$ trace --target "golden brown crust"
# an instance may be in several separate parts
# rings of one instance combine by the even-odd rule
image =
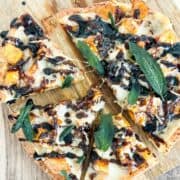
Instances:
[[[69,15],[67,16],[77,13],[84,13],[89,12],[87,13],[93,12],[98,13],[101,8],[102,11],[102,5],[104,10],[106,7],[106,11],[108,11],[107,14],[109,11],[108,7],[109,8],[111,8],[111,6],[115,6],[113,5],[115,4],[109,1],[108,1],[106,2],[97,3],[91,6],[84,8],[76,8],[64,9],[58,13],[57,12],[56,17],[60,19],[63,18],[63,17]]]
[[[180,128],[178,128],[172,135],[169,139],[169,142],[173,143],[173,144],[180,140]]]
[[[42,24],[43,24],[45,29],[47,33],[51,33],[55,27],[56,28],[59,24],[60,23],[64,24],[63,23],[62,18],[68,15],[69,16],[76,13],[97,12],[100,10],[98,9],[102,9],[102,5],[106,11],[107,14],[110,11],[106,8],[109,6],[109,7],[114,6],[114,3],[113,3],[109,1],[108,1],[106,2],[97,3],[91,6],[84,8],[73,8],[63,9],[55,15],[48,17],[42,20]]]

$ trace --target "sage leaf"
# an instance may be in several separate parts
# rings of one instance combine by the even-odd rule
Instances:
[[[79,164],[82,164],[85,158],[85,156],[83,155],[79,157],[78,158],[76,162]]]
[[[66,170],[61,170],[60,173],[60,175],[64,176],[65,180],[72,180],[67,173]]]
[[[66,76],[66,77],[63,83],[61,88],[63,89],[64,88],[70,87],[72,83],[73,79],[74,78],[70,75]]]
[[[32,100],[30,100],[32,99],[28,100],[24,107],[20,110],[20,114],[16,122],[12,127],[11,132],[13,133],[17,132],[20,128],[22,128],[24,135],[25,136],[27,140],[32,141],[34,136],[34,133],[31,123],[30,124],[29,114],[33,106],[34,105]]]
[[[161,69],[159,65],[148,52],[134,43],[130,42],[129,43],[129,49],[131,53],[135,58],[135,59],[139,66],[141,70],[144,74],[146,79],[149,83],[154,91],[159,95],[160,95],[163,100],[167,90],[167,85],[166,80]]]
[[[111,12],[108,13],[108,14],[111,24],[112,27],[117,31],[118,31],[117,26],[116,28],[115,20]]]
[[[132,105],[135,104],[139,96],[140,92],[140,88],[138,83],[137,80],[133,79],[132,80],[132,87],[128,95],[128,104]]]
[[[95,131],[94,135],[95,143],[97,148],[103,151],[107,151],[107,150],[112,144],[112,142],[114,134],[114,126],[112,120],[112,116],[109,114],[104,114],[100,116],[100,120],[98,129]]]
[[[32,141],[34,137],[34,132],[32,126],[30,122],[29,115],[24,121],[23,126],[22,124],[22,129],[25,136],[28,141]]]
[[[12,127],[11,132],[13,133],[17,132],[21,127],[22,129],[22,126],[25,120],[29,115],[29,113],[33,106],[33,102],[32,100],[28,100],[24,107],[20,110],[20,114],[16,122]]]
[[[100,75],[104,75],[104,69],[99,59],[92,51],[88,45],[84,42],[79,40],[77,43],[77,47],[80,51],[83,56],[88,62],[90,66],[97,70],[97,71]]]
[[[59,137],[59,141],[63,141],[66,136],[71,133],[71,132],[74,127],[72,124],[71,126],[67,126],[62,132]]]

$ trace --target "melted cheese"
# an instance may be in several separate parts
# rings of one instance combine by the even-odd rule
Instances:
[[[27,45],[29,41],[29,37],[24,33],[24,29],[25,30],[23,26],[19,26],[21,27],[18,27],[18,29],[11,29],[8,34],[8,36],[13,37],[14,37],[21,40],[25,45]]]
[[[103,151],[98,149],[95,150],[100,157],[104,159],[111,160],[109,159],[114,159],[115,158],[114,154],[113,156],[109,155],[112,153],[112,149],[110,148],[109,147],[107,151]]]
[[[109,163],[108,174],[105,179],[106,180],[117,180],[121,179],[121,177],[125,176],[123,175],[128,175],[128,171],[127,168],[123,167],[113,163]]]
[[[92,106],[92,110],[96,112],[97,112],[104,108],[105,104],[105,102],[103,101],[98,102],[100,103],[96,103]]]
[[[163,15],[160,13],[155,13],[148,15],[144,20],[142,24],[139,26],[138,30],[137,35],[144,35],[142,34],[149,35],[155,37],[157,37],[168,29],[172,29],[172,26],[168,18]]]
[[[82,166],[81,165],[77,163],[77,159],[72,159],[66,158],[66,160],[69,165],[71,170],[69,171],[73,174],[76,175],[77,178],[80,179],[82,168]]]
[[[92,122],[95,118],[95,114],[89,110],[87,111],[85,111],[85,112],[87,116],[88,117],[84,117],[80,119],[76,117],[77,112],[76,112],[71,109],[67,109],[69,108],[65,107],[65,105],[58,105],[55,109],[57,112],[58,118],[59,116],[61,120],[62,118],[63,123],[66,118],[64,116],[65,113],[68,112],[69,112],[71,116],[70,117],[71,121],[72,119],[72,124],[77,124],[79,126],[83,125],[86,122],[90,124],[92,123]]]
[[[136,34],[138,30],[139,24],[138,26],[138,21],[140,20],[136,20],[132,18],[126,18],[126,19],[124,18],[121,22],[121,23],[118,28],[119,32],[121,33],[125,33]]]
[[[126,90],[120,87],[120,85],[111,85],[111,89],[112,88],[117,99],[118,103],[122,104],[126,104],[129,91]]]

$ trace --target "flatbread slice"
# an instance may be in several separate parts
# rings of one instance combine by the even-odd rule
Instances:
[[[0,75],[0,102],[5,102],[14,100],[22,96],[28,95],[32,93],[38,92],[42,92],[46,90],[53,89],[60,87],[70,86],[71,82],[75,83],[83,79],[82,71],[75,65],[76,60],[74,60],[69,57],[65,56],[61,50],[59,49],[58,45],[53,43],[46,35],[43,30],[33,19],[29,14],[24,14],[19,17],[12,20],[9,30],[1,32],[1,36],[0,59],[1,70]]]
[[[21,109],[20,113],[15,113],[8,116],[14,124],[12,128],[12,132],[16,132],[18,130],[17,127],[22,128],[25,136],[21,136],[21,141],[31,140],[32,142],[34,152],[33,156],[37,163],[38,162],[45,172],[48,172],[53,179],[62,179],[68,177],[72,179],[80,179],[84,164],[84,160],[85,160],[89,150],[90,142],[90,137],[92,126],[93,120],[94,122],[99,111],[103,109],[104,105],[101,92],[96,89],[91,89],[85,97],[79,100],[72,100],[61,102],[56,105],[38,106],[34,104],[29,109],[29,111],[27,111],[28,106],[31,105],[32,101],[28,100],[23,110]],[[32,139],[28,138],[32,137]]]
[[[142,127],[150,136],[156,145],[164,141],[165,146],[164,150],[170,149],[169,144],[174,144],[174,140],[179,141],[179,116],[180,112],[179,107],[180,100],[179,87],[180,82],[179,61],[180,55],[179,51],[180,45],[173,30],[172,25],[167,17],[158,12],[154,12],[148,8],[144,1],[138,0],[132,0],[131,3],[109,2],[105,2],[93,5],[93,7],[68,9],[60,12],[55,16],[47,19],[46,24],[47,30],[53,30],[47,24],[51,24],[53,21],[53,25],[62,24],[64,28],[68,33],[82,54],[89,63],[102,77],[113,91],[116,98],[117,103],[131,114],[132,120]],[[166,98],[162,99],[157,93],[153,91],[151,86],[144,74],[136,62],[134,57],[129,49],[129,42],[134,43],[146,51],[158,64],[167,83],[167,91]],[[131,90],[134,79],[140,90],[137,101],[133,105],[129,104],[128,98]],[[153,122],[158,125],[150,130],[151,133],[147,132],[144,127],[147,123],[147,121],[151,123]],[[141,120],[137,114],[141,114],[142,108],[145,115],[143,119],[147,119],[138,124]],[[149,103],[152,104],[150,99],[153,99],[153,108],[150,105],[150,112],[146,111]],[[147,104],[142,106],[140,102]],[[156,146],[161,149],[161,145]]]
[[[100,149],[99,144],[95,142],[91,154],[90,164],[85,178],[87,180],[91,179],[95,180],[104,179],[110,180],[111,179],[115,180],[124,179],[131,179],[137,175],[143,172],[154,165],[157,162],[155,157],[146,146],[139,138],[137,134],[133,130],[130,125],[124,117],[120,114],[113,116],[113,121],[112,121],[114,128],[114,134],[111,146],[106,150]],[[107,133],[109,133],[107,129]],[[95,133],[96,135],[96,130]]]

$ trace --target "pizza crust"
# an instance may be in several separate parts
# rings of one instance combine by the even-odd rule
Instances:
[[[121,10],[126,13],[128,12],[128,14],[132,15],[133,11],[138,8],[140,11],[140,18],[137,23],[137,27],[132,28],[131,26],[134,26],[135,20],[131,21],[130,18],[125,18],[128,22],[126,23],[122,26],[126,33],[130,33],[133,28],[133,32],[137,32],[138,36],[139,35],[143,34],[144,28],[148,29],[148,33],[153,31],[154,35],[152,36],[158,39],[163,42],[172,43],[177,41],[177,37],[175,33],[174,32],[172,25],[168,17],[167,17],[161,13],[157,12],[153,13],[151,11],[143,0],[135,0],[131,1],[131,3],[127,1],[123,2],[119,2],[118,0],[111,0],[113,1],[108,1],[94,4],[94,5],[84,8],[74,8],[62,9],[61,11],[54,15],[46,18],[42,20],[42,24],[43,24],[47,33],[52,33],[53,29],[59,26],[59,24],[66,25],[74,25],[73,21],[68,21],[67,17],[77,13],[92,13],[97,14],[105,20],[109,19],[108,13],[114,11],[116,7],[120,7]],[[148,26],[148,21],[152,21],[150,26],[149,24]],[[141,24],[141,20],[144,22]],[[102,11],[102,6],[104,7]],[[150,36],[153,34],[149,34]],[[156,20],[157,18],[157,21],[153,21]],[[139,25],[140,22],[141,25]]]
[[[51,33],[52,32],[54,28],[58,27],[59,24],[66,24],[67,19],[64,17],[69,16],[78,13],[98,13],[100,8],[101,10],[103,5],[104,9],[106,10],[102,12],[105,13],[101,16],[107,16],[108,18],[109,9],[110,11],[113,5],[114,7],[114,3],[109,1],[107,1],[105,2],[97,3],[91,6],[85,7],[87,8],[74,8],[62,9],[61,11],[54,15],[46,18],[42,20],[42,24],[43,24],[47,33]],[[124,6],[124,9],[130,9],[130,5],[126,3],[124,3],[120,4]]]

